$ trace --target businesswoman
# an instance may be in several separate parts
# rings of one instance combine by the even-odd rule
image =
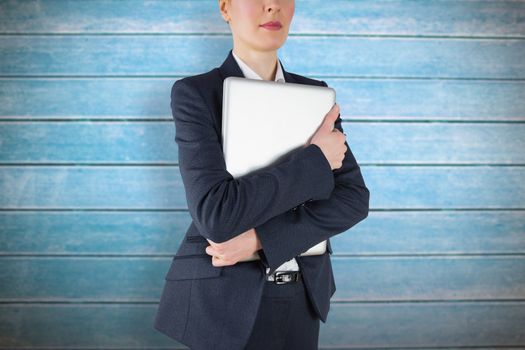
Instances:
[[[358,165],[346,141],[337,104],[328,112],[323,122],[305,145],[278,164],[235,179],[226,169],[222,151],[221,136],[223,79],[232,76],[300,84],[327,86],[325,82],[286,72],[277,56],[277,49],[285,43],[295,9],[294,0],[218,0],[220,13],[231,29],[233,46],[222,65],[208,72],[180,79],[174,83],[171,92],[171,107],[176,129],[175,140],[178,146],[179,166],[192,221],[165,277],[165,282],[154,325],[156,329],[194,350],[216,349],[233,350],[295,350],[317,349],[320,321],[326,322],[331,298],[336,288],[330,258],[332,251],[329,238],[345,231],[368,216],[369,194]],[[302,252],[327,239],[327,251],[322,255],[299,256]],[[261,259],[254,261],[240,261],[258,252]]]

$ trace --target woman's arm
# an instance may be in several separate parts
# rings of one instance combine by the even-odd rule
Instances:
[[[308,200],[328,199],[334,187],[334,176],[328,161],[319,147],[315,144],[311,144],[293,153],[287,160],[272,167],[265,168],[235,179],[226,169],[220,138],[220,130],[216,130],[216,123],[199,90],[184,78],[174,83],[171,94],[171,108],[176,127],[175,140],[178,146],[179,165],[184,185],[189,212],[200,234],[213,242],[220,243],[226,241],[256,226],[261,225],[270,219]]]
[[[345,141],[347,148],[342,167],[333,171],[335,182],[335,187],[328,199],[309,201],[293,210],[288,211],[274,217],[262,224],[255,226],[256,233],[262,245],[262,252],[261,257],[266,266],[270,268],[270,274],[284,262],[300,254],[316,244],[333,236],[347,230],[367,217],[369,210],[369,191],[365,184],[358,164],[347,143]],[[336,121],[335,127],[344,133],[340,116]]]

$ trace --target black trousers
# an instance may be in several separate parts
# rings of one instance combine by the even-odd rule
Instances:
[[[320,320],[315,312],[307,295],[303,280],[297,282],[278,285],[271,281],[266,281],[261,302],[252,332],[244,350],[317,350],[320,326]]]

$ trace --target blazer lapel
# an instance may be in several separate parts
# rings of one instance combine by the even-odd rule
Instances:
[[[227,57],[220,67],[219,66],[219,70],[222,76],[223,80],[226,78],[231,76],[244,78],[244,75],[232,54],[232,50],[231,48]]]
[[[284,77],[286,83],[296,83],[296,81],[291,74],[286,71],[283,64],[282,63],[279,58],[279,61],[281,64],[282,69]]]

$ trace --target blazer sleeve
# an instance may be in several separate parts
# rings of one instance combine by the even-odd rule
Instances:
[[[183,182],[189,211],[195,225],[202,236],[218,243],[226,241],[308,200],[327,199],[334,188],[334,176],[328,161],[318,146],[312,144],[290,153],[283,161],[276,165],[263,168],[240,177],[234,178],[226,169],[222,148],[221,131],[214,119],[210,109],[198,88],[190,81],[181,78],[173,84],[171,95],[171,107],[176,129],[175,140],[178,146],[179,167]],[[288,255],[296,250],[292,249],[284,254]],[[266,227],[270,229],[271,223]]]
[[[344,232],[368,216],[369,208],[369,191],[365,184],[358,164],[346,141],[345,142],[347,149],[341,167],[333,171],[335,182],[335,186],[328,199],[308,201],[299,206],[294,210],[288,211],[274,217],[260,225],[254,227],[263,247],[259,252],[264,265],[271,270],[267,273],[272,273],[283,263],[307,250],[311,247],[332,236]],[[342,121],[339,116],[333,126],[343,133]],[[327,86],[324,80],[322,85]]]

